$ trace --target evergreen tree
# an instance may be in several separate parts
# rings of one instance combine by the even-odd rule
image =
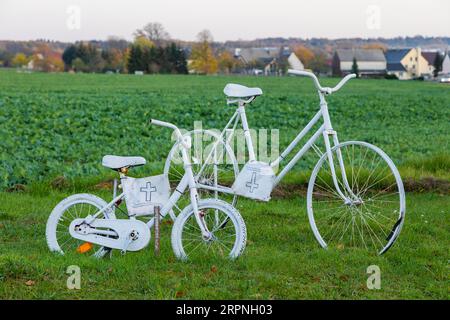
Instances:
[[[434,77],[437,77],[440,71],[442,71],[443,57],[442,58],[439,52],[437,52],[434,62],[434,69],[433,73]]]
[[[357,77],[359,77],[359,71],[357,61],[355,57],[354,56],[353,61],[352,67],[351,69],[352,73],[356,74]]]
[[[170,65],[170,72],[173,73],[186,74],[187,72],[187,64],[184,52],[181,48],[177,47],[178,46],[174,43],[170,43],[172,44],[167,48],[167,58]]]
[[[74,45],[69,45],[64,51],[62,56],[65,66],[66,71],[72,67],[72,63],[77,57],[77,47]]]
[[[127,64],[127,68],[129,73],[132,74],[136,72],[134,71],[145,71],[141,69],[140,68],[140,62],[142,53],[141,50],[140,46],[132,45],[131,45],[128,59]]]

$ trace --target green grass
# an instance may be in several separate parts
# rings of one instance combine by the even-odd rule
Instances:
[[[159,172],[171,146],[170,130],[150,127],[147,120],[155,118],[172,122],[186,129],[192,129],[194,120],[202,120],[204,128],[223,128],[235,109],[226,105],[222,90],[226,83],[232,82],[261,87],[265,93],[247,108],[247,114],[251,128],[280,129],[280,148],[285,147],[317,111],[318,99],[310,79],[296,77],[180,76],[164,75],[144,76],[122,75],[18,73],[12,70],[0,70],[0,162],[0,190],[19,184],[30,184],[63,175],[70,179],[88,176],[103,176],[105,171],[101,166],[101,156],[112,153],[141,155],[148,159],[150,165],[135,171],[139,174]],[[350,82],[339,92],[329,98],[331,119],[341,141],[350,140],[363,140],[377,145],[387,152],[400,167],[405,166],[405,171],[412,177],[428,176],[449,178],[450,107],[450,91],[447,84],[358,79]],[[296,166],[297,173],[310,168],[314,161],[306,159]],[[441,156],[440,166],[429,165],[430,158]],[[334,85],[339,79],[323,79],[324,85]]]
[[[450,243],[448,235],[450,197],[433,193],[407,195],[407,211],[405,224],[399,239],[387,254],[379,256],[352,249],[334,250],[324,250],[319,247],[309,227],[304,195],[285,199],[275,199],[268,203],[240,200],[238,207],[247,223],[248,233],[248,244],[244,255],[235,262],[224,260],[205,260],[182,263],[176,260],[171,250],[169,237],[171,225],[164,222],[162,229],[162,251],[160,257],[155,257],[152,248],[153,242],[143,251],[122,256],[116,252],[111,259],[98,260],[87,256],[77,255],[60,256],[50,253],[45,242],[45,222],[55,204],[70,193],[51,191],[42,196],[28,193],[0,193],[0,299],[174,299],[178,298],[187,299],[283,299],[448,299],[448,250]],[[65,271],[69,265],[78,265],[81,269],[81,290],[67,290],[66,285],[67,275]],[[366,288],[367,267],[374,264],[381,268],[381,290],[370,290]],[[97,191],[98,195],[109,198],[108,191]]]

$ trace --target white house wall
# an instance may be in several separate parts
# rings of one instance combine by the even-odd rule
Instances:
[[[386,71],[386,62],[382,61],[357,61],[358,69],[362,70]],[[351,71],[353,63],[353,61],[342,61],[340,65],[341,71],[345,72],[347,71]]]
[[[291,69],[298,70],[304,70],[304,66],[298,57],[293,53],[291,53],[288,58],[288,62]]]
[[[442,64],[442,71],[439,73],[446,74],[450,74],[450,58],[448,54],[446,54]]]

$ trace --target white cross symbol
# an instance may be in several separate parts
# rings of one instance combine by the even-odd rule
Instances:
[[[145,192],[146,194],[146,201],[151,201],[151,194],[152,192],[156,192],[156,188],[154,185],[152,188],[151,183],[150,181],[146,183],[146,187],[142,187],[140,188],[140,192]]]
[[[257,189],[259,186],[259,184],[256,184],[256,172],[253,172],[252,175],[251,180],[246,183],[246,187],[249,187],[250,189],[250,193],[253,193],[254,189]]]

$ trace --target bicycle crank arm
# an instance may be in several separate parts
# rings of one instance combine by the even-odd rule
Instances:
[[[126,251],[138,251],[146,247],[150,241],[151,236],[149,227],[144,222],[137,220],[113,219],[97,219],[88,225],[85,223],[85,219],[74,219],[69,226],[69,231],[72,237],[79,240],[99,245],[104,247]]]

